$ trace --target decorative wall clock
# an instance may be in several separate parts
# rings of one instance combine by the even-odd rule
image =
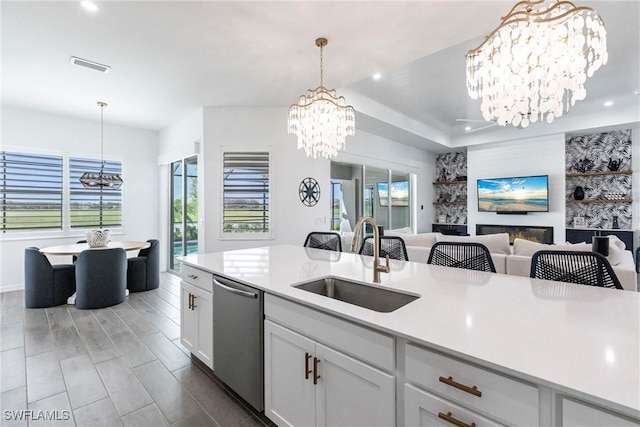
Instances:
[[[306,206],[310,207],[315,206],[318,202],[320,198],[320,187],[317,181],[314,178],[308,177],[302,180],[299,187],[299,196],[302,203]]]

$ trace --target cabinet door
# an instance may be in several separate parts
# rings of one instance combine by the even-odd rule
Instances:
[[[597,408],[568,399],[562,399],[562,426],[567,427],[614,426],[635,426],[639,426],[640,422],[630,420]]]
[[[199,359],[212,369],[214,369],[213,358],[213,304],[212,293],[196,288],[194,302],[197,319],[197,347],[194,353]]]
[[[196,290],[194,286],[181,282],[181,303],[180,316],[181,344],[192,353],[196,351],[198,344],[198,321],[196,312],[190,308],[191,296],[195,294]]]
[[[313,370],[314,342],[296,333],[265,319],[264,326],[264,347],[265,355],[264,359],[265,415],[278,425],[310,426],[315,424],[315,387],[313,383]]]
[[[395,425],[395,377],[341,353],[320,344],[316,344],[316,356],[319,360],[317,372],[320,376],[316,389],[316,426],[384,426]]]

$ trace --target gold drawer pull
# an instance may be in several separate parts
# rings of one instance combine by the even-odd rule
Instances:
[[[446,421],[459,427],[476,427],[476,423],[467,424],[453,417],[451,412],[447,412],[447,414],[440,412],[439,411],[438,416],[438,417]]]
[[[188,274],[187,277],[191,279],[196,280],[198,279],[198,276],[193,274]]]
[[[309,365],[309,362],[312,356],[312,355],[307,352],[305,352],[305,379],[309,379],[309,376],[312,372]]]
[[[478,397],[482,397],[482,392],[478,390],[476,385],[469,387],[454,381],[452,375],[447,378],[440,376],[439,381],[453,387],[474,395]]]

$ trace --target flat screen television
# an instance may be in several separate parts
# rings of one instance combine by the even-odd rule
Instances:
[[[398,181],[396,182],[391,182],[391,206],[409,206],[409,181]],[[377,192],[380,206],[384,207],[388,206],[388,182],[377,182]]]
[[[478,211],[483,212],[512,213],[513,214],[533,212],[549,212],[548,185],[548,175],[542,175],[539,176],[507,177],[503,178],[481,179],[477,179],[478,205]]]

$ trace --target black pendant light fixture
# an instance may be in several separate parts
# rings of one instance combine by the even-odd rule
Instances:
[[[103,109],[108,105],[104,102],[97,102],[97,104],[101,109],[101,122],[100,149],[101,147],[100,155],[101,165],[98,173],[92,172],[86,172],[80,177],[80,181],[85,188],[114,189],[118,189],[122,186],[123,181],[119,174],[112,174],[104,173],[105,162],[103,156],[103,147],[104,143],[103,132],[104,127],[103,124]]]

